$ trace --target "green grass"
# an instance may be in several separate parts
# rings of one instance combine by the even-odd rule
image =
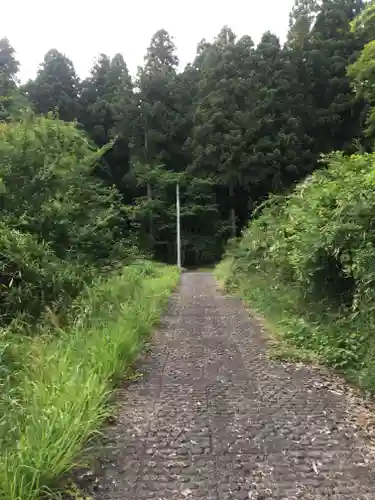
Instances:
[[[342,313],[335,313],[323,308],[315,308],[310,304],[302,304],[297,290],[283,285],[274,277],[248,269],[246,273],[242,271],[238,272],[232,266],[231,258],[227,257],[215,270],[215,275],[221,286],[228,291],[241,297],[255,314],[259,314],[269,336],[269,353],[272,358],[318,364],[323,364],[333,367],[349,381],[367,392],[375,393],[375,348],[371,339],[375,328],[375,320],[372,314],[361,313],[355,316]]]
[[[296,330],[296,322],[301,321],[300,317],[297,313],[295,306],[295,298],[291,289],[287,297],[285,290],[281,301],[280,291],[277,287],[273,286],[266,282],[264,278],[254,273],[248,276],[243,276],[241,280],[238,276],[235,282],[231,279],[231,263],[228,257],[218,265],[215,271],[215,275],[221,288],[240,297],[250,309],[252,314],[260,316],[260,320],[264,326],[268,335],[269,345],[269,354],[271,358],[318,363],[322,361],[318,354],[312,350],[297,346],[288,341],[288,337],[287,332]],[[308,328],[313,329],[313,324],[309,324]]]
[[[99,431],[109,411],[108,400],[115,381],[124,375],[140,352],[152,327],[159,318],[169,296],[178,279],[178,269],[152,264],[140,264],[126,268],[121,274],[100,282],[87,289],[73,307],[70,316],[69,328],[55,332],[55,337],[41,335],[28,343],[27,349],[21,350],[24,354],[24,366],[10,383],[3,377],[4,390],[1,404],[6,413],[0,423],[0,499],[5,500],[35,500],[59,487],[61,478],[79,464],[82,451],[89,439]]]

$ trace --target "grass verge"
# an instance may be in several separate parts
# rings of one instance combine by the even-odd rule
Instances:
[[[375,394],[375,372],[374,368],[375,348],[371,340],[375,325],[372,314],[361,314],[355,317],[332,312],[323,308],[315,309],[307,304],[302,305],[298,291],[281,284],[271,276],[249,270],[245,273],[234,270],[230,256],[217,266],[215,274],[220,285],[229,292],[238,295],[256,313],[260,315],[270,337],[270,357],[279,359],[327,365],[332,367],[349,381],[368,393]]]
[[[2,379],[0,434],[0,500],[36,500],[44,494],[50,494],[59,484],[60,479],[78,465],[80,454],[88,440],[99,430],[108,413],[107,401],[115,379],[123,374],[139,354],[152,326],[159,318],[169,296],[178,279],[178,269],[149,263],[144,263],[127,267],[122,273],[87,288],[71,310],[69,327],[55,331],[55,336],[41,334],[23,349],[23,368],[17,373]]]

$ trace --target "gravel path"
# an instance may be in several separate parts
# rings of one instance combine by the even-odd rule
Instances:
[[[180,288],[174,295],[168,312],[157,332],[152,354],[143,367],[146,376],[126,389],[121,397],[118,420],[108,431],[108,444],[95,498],[99,500],[177,500],[320,499],[375,500],[375,465],[371,454],[349,418],[354,407],[350,397],[333,389],[330,381],[316,369],[268,360],[260,328],[236,298],[221,296],[210,273],[188,273],[183,275]]]

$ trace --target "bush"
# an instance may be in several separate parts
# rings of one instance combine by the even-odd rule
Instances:
[[[92,175],[100,159],[108,147],[100,149],[94,148],[84,134],[72,123],[67,123],[51,117],[32,117],[24,117],[21,121],[0,125],[0,156],[1,206],[2,216],[9,226],[35,235],[38,239],[48,243],[60,258],[87,260],[100,265],[126,257],[124,238],[126,234],[124,224],[124,209],[119,196],[115,190],[105,185]]]
[[[93,272],[89,266],[81,269],[71,263],[65,263],[57,257],[46,243],[38,242],[34,236],[11,228],[0,222],[0,305],[1,323],[6,324],[14,318],[16,314],[21,314],[29,321],[40,316],[45,309],[46,305],[57,312],[66,307],[72,297],[76,296],[86,282],[91,281]]]
[[[59,482],[63,476],[74,468],[88,439],[99,429],[108,412],[107,401],[114,381],[125,373],[139,352],[152,325],[157,321],[169,295],[178,278],[178,269],[147,263],[139,263],[106,280],[100,278],[94,285],[87,287],[81,297],[77,299],[70,313],[70,322],[66,328],[60,329],[58,337],[44,336],[42,330],[38,337],[28,342],[26,348],[21,348],[23,367],[16,376],[16,381],[1,394],[0,405],[4,416],[0,423],[0,497],[4,500],[36,500],[42,493],[59,486]]]
[[[66,123],[52,117],[36,117],[32,115],[23,117],[19,122],[0,123],[0,198],[2,219],[0,227],[0,321],[6,325],[17,313],[27,315],[27,323],[35,322],[47,308],[59,314],[94,276],[130,262],[137,253],[126,225],[125,208],[117,192],[94,177],[93,172],[106,149],[94,148],[84,134],[72,123]]]
[[[283,199],[270,200],[244,231],[243,236],[227,253],[224,282],[240,287],[257,307],[273,319],[280,326],[285,337],[295,345],[311,349],[324,360],[337,367],[344,369],[363,385],[373,389],[370,375],[373,358],[369,356],[375,307],[375,225],[373,215],[375,211],[375,154],[354,155],[346,158],[342,153],[336,152],[325,158],[326,166],[301,183],[290,195]],[[255,290],[250,290],[246,283],[254,283]]]

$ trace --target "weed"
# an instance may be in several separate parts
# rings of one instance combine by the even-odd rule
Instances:
[[[139,263],[125,269],[119,274],[88,287],[72,308],[68,326],[60,330],[57,339],[40,335],[31,341],[23,362],[24,366],[17,375],[17,383],[12,390],[11,401],[2,399],[0,404],[7,406],[7,414],[3,421],[3,430],[0,434],[0,497],[5,500],[34,500],[58,487],[60,479],[74,468],[88,440],[98,432],[103,423],[111,414],[107,404],[113,383],[132,363],[140,351],[152,326],[158,319],[177,280],[178,273],[177,269],[147,264],[146,269]]]

